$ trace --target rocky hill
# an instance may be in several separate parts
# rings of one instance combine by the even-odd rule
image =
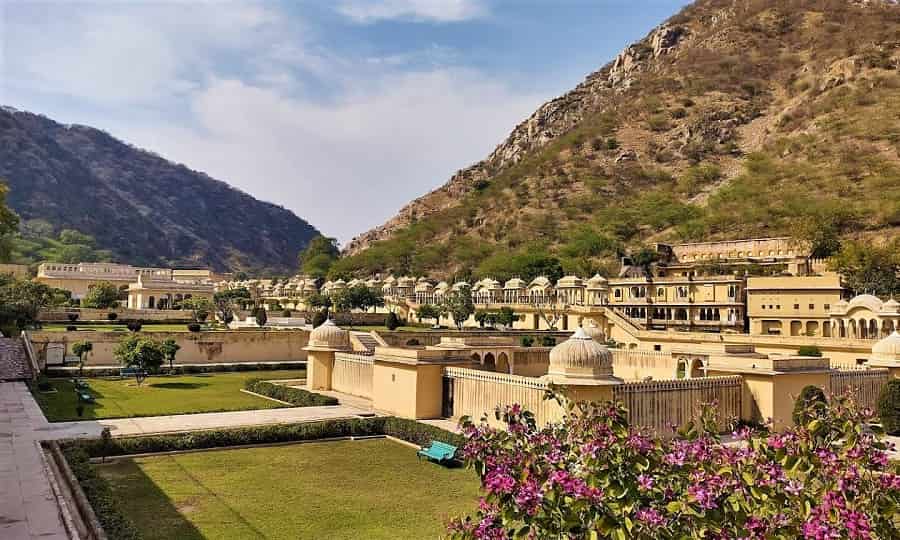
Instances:
[[[24,222],[49,222],[55,234],[64,229],[73,229],[94,237],[99,248],[110,251],[113,260],[142,265],[208,265],[219,270],[265,270],[282,273],[296,269],[296,256],[319,231],[285,208],[261,201],[208,176],[129,145],[100,130],[78,125],[62,125],[42,116],[0,107],[0,178],[5,178],[10,188],[8,202]]]
[[[608,266],[622,250],[651,241],[689,241],[800,233],[815,241],[816,234],[896,236],[900,228],[900,9],[895,2],[839,0],[699,0],[656,28],[570,92],[541,106],[484,160],[455,174],[444,186],[408,204],[393,219],[353,240],[333,272],[363,274],[380,271],[444,274],[470,267],[480,274],[498,274],[509,259],[527,252],[547,252],[559,257],[567,271],[585,273]]]

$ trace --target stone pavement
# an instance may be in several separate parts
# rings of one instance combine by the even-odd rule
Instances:
[[[31,372],[24,346],[21,338],[5,338],[0,335],[0,381],[5,380],[22,380],[30,378]]]
[[[38,432],[48,423],[23,382],[7,382],[0,384],[0,540],[31,540],[35,539],[60,540],[69,538],[59,514],[59,507],[50,485],[38,444],[43,437]]]

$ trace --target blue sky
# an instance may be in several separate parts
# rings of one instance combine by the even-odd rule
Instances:
[[[543,102],[567,91],[688,2],[672,0],[624,1],[356,0],[277,2],[55,2],[0,0],[0,103],[46,115],[61,122],[99,127],[126,141],[227,182],[259,198],[285,206],[342,242],[390,217],[405,203],[444,183],[454,171],[484,158],[514,126]]]

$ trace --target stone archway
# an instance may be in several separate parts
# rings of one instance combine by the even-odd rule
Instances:
[[[493,371],[497,371],[496,360],[494,354],[489,352],[484,355],[483,360],[483,366],[485,370]]]
[[[481,356],[477,353],[473,353],[471,357],[472,362],[476,364],[481,364]]]
[[[690,369],[688,374],[688,378],[699,378],[704,376],[705,374],[703,370],[703,363],[701,359],[695,357],[690,363]]]
[[[497,372],[512,374],[512,368],[509,361],[509,358],[506,352],[501,352],[497,357],[496,366]]]

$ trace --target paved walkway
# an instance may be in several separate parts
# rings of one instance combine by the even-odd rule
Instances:
[[[38,443],[42,438],[39,431],[49,425],[23,382],[9,383],[0,383],[0,537],[4,540],[61,540],[69,538],[59,516],[59,508],[49,482]]]

